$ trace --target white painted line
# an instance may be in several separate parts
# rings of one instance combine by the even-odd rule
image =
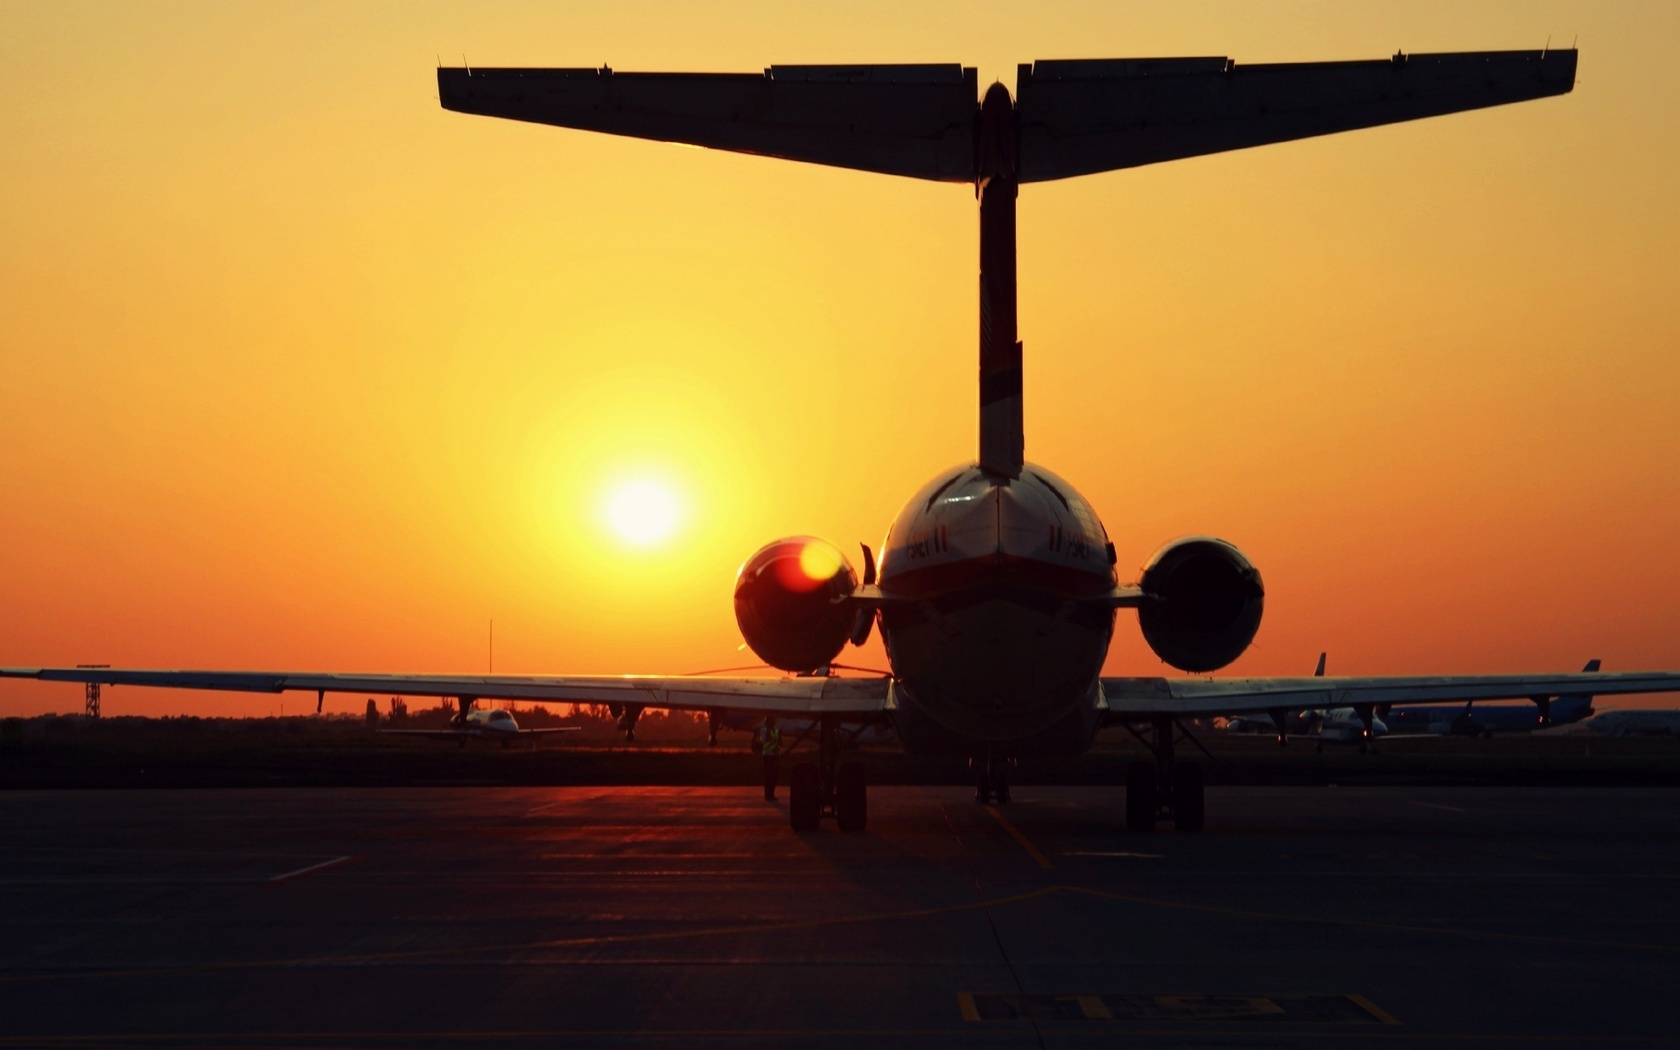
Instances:
[[[563,800],[558,800],[527,809],[525,816],[529,816],[562,804]]]
[[[1461,813],[1466,813],[1470,811],[1465,809],[1448,805],[1431,803],[1413,800],[1407,800],[1408,804],[1416,806],[1450,812]]]
[[[271,884],[289,880],[346,863],[354,858],[349,855],[345,855],[269,878],[267,882]]]

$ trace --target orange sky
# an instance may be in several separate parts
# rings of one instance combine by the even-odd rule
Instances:
[[[486,667],[486,621],[495,618],[498,672],[685,672],[746,662],[728,605],[733,571],[761,543],[791,532],[878,543],[898,506],[932,472],[974,455],[976,207],[966,189],[449,114],[435,101],[435,62],[755,72],[772,63],[954,61],[1012,84],[1015,63],[1039,58],[1222,54],[1241,62],[1383,57],[1394,52],[1564,46],[1580,35],[1577,92],[1560,99],[1025,188],[1018,208],[1028,456],[1072,480],[1098,507],[1128,569],[1172,535],[1210,531],[1238,543],[1263,569],[1269,606],[1256,646],[1228,673],[1306,674],[1322,648],[1339,674],[1571,670],[1597,655],[1608,670],[1680,668],[1680,229],[1673,175],[1680,167],[1680,8],[1664,4],[1065,4],[1049,15],[1022,3],[866,4],[724,3],[116,5],[12,2],[0,8],[0,141],[0,663],[472,672]],[[631,477],[664,478],[687,503],[673,543],[637,549],[600,524],[610,486]],[[114,690],[108,713],[269,713],[275,699]],[[0,714],[80,709],[74,686],[4,683]],[[1163,672],[1123,613],[1110,673]]]

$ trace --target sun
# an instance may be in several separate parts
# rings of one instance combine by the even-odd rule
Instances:
[[[609,491],[603,505],[604,521],[611,533],[622,542],[635,547],[650,547],[662,544],[674,534],[683,516],[683,505],[674,489],[663,481],[647,478],[636,478],[620,482]]]

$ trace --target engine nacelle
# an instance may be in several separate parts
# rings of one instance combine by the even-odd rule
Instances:
[[[1147,598],[1138,608],[1140,628],[1151,649],[1170,666],[1193,673],[1208,672],[1227,666],[1245,651],[1257,633],[1263,610],[1263,587],[1259,572],[1237,548],[1224,541],[1208,537],[1193,537],[1173,541],[1160,549],[1146,562],[1140,584]]]
[[[734,594],[734,608],[740,630],[751,651],[771,666],[790,672],[807,672],[826,666],[840,653],[852,633],[857,613],[848,599],[859,583],[853,569],[838,547],[814,537],[801,536],[777,540],[760,549],[738,571]]]

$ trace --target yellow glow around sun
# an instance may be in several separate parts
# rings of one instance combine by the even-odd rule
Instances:
[[[636,478],[620,482],[609,491],[603,506],[604,520],[611,533],[622,542],[639,547],[656,546],[671,538],[684,516],[682,502],[670,485],[656,479]]]
[[[828,543],[819,541],[807,543],[800,555],[800,567],[808,578],[818,581],[827,581],[839,573],[843,560],[839,552]]]

